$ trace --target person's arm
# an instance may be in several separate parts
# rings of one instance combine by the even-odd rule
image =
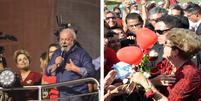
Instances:
[[[130,2],[125,1],[123,2],[125,6],[124,8],[123,6],[123,18],[122,16],[123,24],[123,29],[126,34],[127,34],[128,30],[127,24],[126,24],[125,20],[126,16],[130,13],[131,10],[130,9],[131,5]]]
[[[133,80],[136,84],[137,83],[141,85],[146,89],[148,89],[148,85],[152,85],[151,87],[152,91],[156,94],[155,95],[153,98],[154,100],[159,101],[168,101],[168,98],[166,97],[158,91],[155,87],[149,80],[144,78],[144,76],[139,72],[137,72],[133,74]]]
[[[176,78],[174,76],[176,75],[171,75],[162,74],[158,75],[159,76],[152,78],[154,79],[150,79],[150,82],[155,86],[172,86],[173,83],[174,85]]]
[[[164,4],[163,8],[167,10],[167,9],[169,6],[170,5],[169,0],[165,0],[165,4]]]
[[[3,62],[1,61],[1,57],[0,59],[0,71],[4,69]]]
[[[4,69],[3,62],[3,58],[1,53],[0,55],[0,71]]]
[[[58,50],[56,50],[52,56],[51,60],[49,61],[48,65],[45,70],[45,74],[48,76],[56,76],[56,71],[58,66],[57,65],[62,63],[63,59],[60,55],[60,51]]]
[[[143,23],[143,27],[144,29],[147,25],[148,27],[148,20],[147,13],[146,6],[148,2],[147,0],[143,0],[141,1],[142,9],[142,15]]]

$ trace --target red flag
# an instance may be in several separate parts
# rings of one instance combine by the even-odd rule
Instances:
[[[174,4],[178,4],[178,1],[176,0],[170,0],[170,5]]]

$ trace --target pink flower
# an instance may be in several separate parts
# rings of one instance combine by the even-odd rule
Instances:
[[[149,98],[154,97],[155,93],[151,90],[146,91],[146,94],[145,94],[147,98]]]

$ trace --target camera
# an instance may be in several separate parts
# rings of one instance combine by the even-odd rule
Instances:
[[[135,41],[134,40],[126,39],[122,39],[121,41],[120,39],[121,46],[122,48],[130,45],[131,44],[135,44]]]
[[[59,29],[54,31],[55,36],[56,34],[57,40],[58,42],[59,40],[59,33],[64,29],[69,28],[73,28],[71,24],[72,23],[62,23],[62,15],[58,16],[60,17],[56,16],[57,23],[59,27]],[[74,29],[74,30],[77,35],[78,32],[79,31]]]

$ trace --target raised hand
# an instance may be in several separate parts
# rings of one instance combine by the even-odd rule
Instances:
[[[114,70],[111,70],[106,76],[104,79],[104,88],[106,88],[110,85],[111,85],[114,80],[115,80],[117,76],[116,73],[118,73]]]
[[[172,86],[173,82],[174,84],[176,79],[175,76],[176,75],[170,75],[163,74],[159,75],[151,80],[151,83],[152,81],[153,85],[158,86]]]

